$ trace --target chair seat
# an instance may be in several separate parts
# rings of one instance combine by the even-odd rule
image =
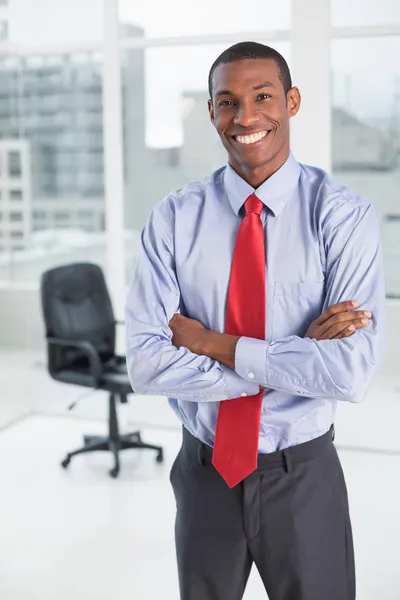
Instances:
[[[125,361],[121,361],[111,360],[104,364],[102,376],[97,387],[102,390],[123,395],[127,395],[133,392],[128,376]],[[94,387],[93,378],[90,372],[90,368],[88,364],[75,364],[69,368],[64,368],[52,374],[53,378],[62,382],[88,387]]]

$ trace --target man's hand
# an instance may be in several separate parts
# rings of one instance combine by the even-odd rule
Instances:
[[[205,336],[208,331],[200,322],[186,317],[179,314],[175,314],[169,323],[169,326],[173,333],[172,343],[176,348],[184,347],[196,354],[201,355],[203,349]]]
[[[369,323],[372,315],[369,311],[357,311],[353,310],[360,304],[355,301],[346,301],[331,306],[317,319],[311,323],[304,337],[311,338],[319,340],[336,339],[344,338],[352,335],[358,329],[366,327]]]

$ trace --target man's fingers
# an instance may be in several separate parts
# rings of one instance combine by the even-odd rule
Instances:
[[[353,328],[347,327],[341,332],[334,337],[333,339],[342,339],[350,336],[354,334],[356,330],[356,329],[353,325]]]
[[[369,320],[372,316],[371,311],[349,311],[351,312],[338,313],[331,317],[324,323],[319,326],[321,333],[324,333],[329,330],[332,326],[343,323],[345,327],[349,323],[347,322],[358,320],[365,319]],[[364,323],[368,325],[368,322]]]
[[[337,304],[331,306],[322,313],[322,314],[315,322],[318,326],[324,323],[330,318],[338,313],[342,313],[354,310],[356,308],[359,306],[359,302],[354,300],[350,301],[344,301]]]
[[[353,334],[355,330],[367,327],[371,319],[364,318],[353,320],[351,324],[344,322],[337,323],[333,325],[324,333],[323,333],[319,339],[330,339],[346,337]]]
[[[365,319],[369,320],[372,316],[371,311],[350,311],[352,312],[339,313],[331,317],[326,323],[329,327],[341,323],[347,324],[347,322],[352,321],[358,320]]]

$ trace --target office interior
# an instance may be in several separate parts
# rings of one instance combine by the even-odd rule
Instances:
[[[96,364],[88,379],[71,371],[55,378],[57,352],[45,336],[54,313],[62,322],[70,309],[53,295],[55,285],[95,286],[102,298],[99,309],[110,324],[110,340],[117,356],[125,355],[124,303],[140,246],[140,233],[153,206],[171,191],[213,171],[226,163],[226,155],[207,117],[207,77],[210,66],[221,51],[237,41],[254,40],[273,46],[286,57],[304,102],[291,126],[292,151],[299,162],[319,166],[373,203],[380,218],[385,265],[387,322],[385,358],[362,404],[340,403],[336,420],[336,443],[347,481],[354,533],[359,600],[398,600],[400,586],[398,542],[400,535],[400,376],[399,371],[400,297],[400,0],[255,0],[250,4],[206,0],[193,6],[181,0],[141,2],[127,0],[0,0],[0,547],[0,599],[5,600],[123,600],[133,598],[177,600],[178,586],[174,544],[175,504],[168,473],[181,443],[181,427],[164,397],[140,396],[127,387],[123,362],[107,354],[108,384],[95,390]],[[110,430],[127,444],[117,461],[112,449],[67,456],[86,442],[104,444]],[[259,600],[267,597],[254,568],[244,598]],[[59,267],[57,282],[49,276]]]

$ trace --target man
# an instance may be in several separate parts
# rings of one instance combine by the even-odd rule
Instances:
[[[353,548],[346,487],[333,441],[333,425],[337,401],[361,401],[381,356],[385,297],[378,221],[371,205],[331,179],[323,170],[298,164],[289,148],[289,120],[300,110],[300,92],[292,83],[287,63],[274,49],[249,41],[229,48],[216,60],[210,71],[209,115],[227,151],[230,163],[210,176],[170,195],[154,208],[142,235],[141,253],[127,302],[127,358],[132,387],[140,394],[166,394],[183,427],[183,444],[170,473],[177,505],[176,540],[181,600],[239,600],[243,595],[253,561],[257,566],[270,600],[354,600],[355,592]]]

